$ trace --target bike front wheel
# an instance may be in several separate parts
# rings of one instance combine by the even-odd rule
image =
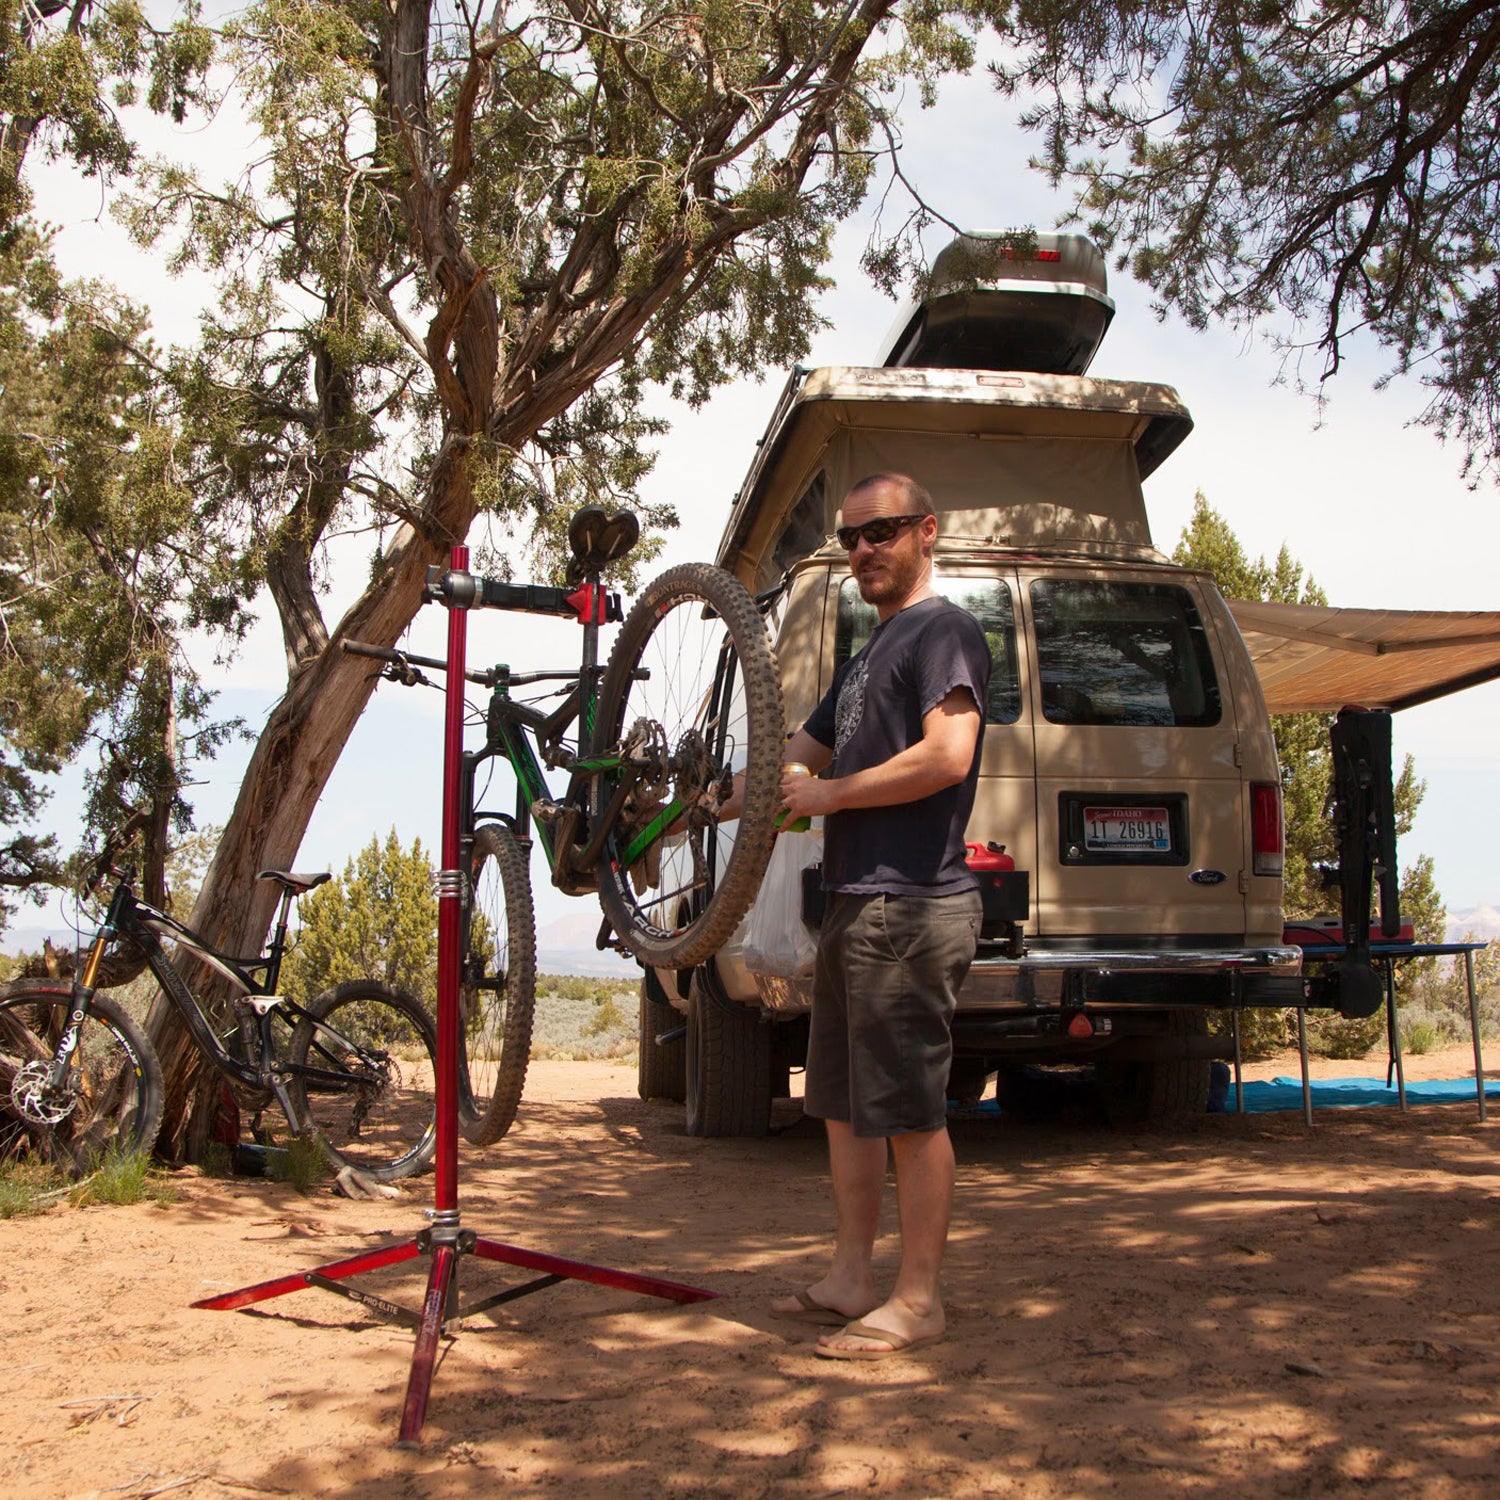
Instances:
[[[30,1161],[47,1164],[73,1177],[92,1171],[109,1152],[149,1151],[154,1145],[162,1119],[163,1091],[160,1063],[142,1028],[114,997],[95,992],[82,1023],[67,1074],[60,1084],[50,1082],[51,1059],[70,1023],[74,997],[70,984],[44,981],[22,981],[6,986],[0,999],[0,1165]]]
[[[411,993],[368,979],[338,984],[312,1001],[297,1021],[290,1043],[288,1093],[299,1119],[293,1128],[310,1130],[337,1164],[350,1167],[378,1181],[393,1181],[414,1174],[430,1162],[435,1152],[436,1029],[430,1014]]]
[[[503,1137],[513,1122],[522,1095],[529,1058],[535,999],[535,949],[534,914],[526,857],[510,829],[499,823],[482,825],[475,830],[471,871],[473,893],[460,989],[461,1035],[458,1121],[466,1139],[477,1145],[489,1145]]]
[[[759,889],[774,835],[784,726],[778,668],[760,612],[741,584],[725,571],[701,563],[672,568],[648,585],[623,622],[601,685],[591,752],[594,759],[618,762],[597,774],[592,792],[594,824],[610,823],[597,874],[601,905],[622,942],[646,966],[684,968],[706,961],[731,935]],[[741,816],[736,823],[718,824],[716,803],[735,773],[743,773]]]

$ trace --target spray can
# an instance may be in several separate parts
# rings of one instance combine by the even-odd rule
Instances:
[[[777,816],[777,826],[780,831],[793,832],[809,831],[811,825],[811,818],[805,815],[789,820],[787,813],[783,812]],[[803,777],[812,775],[810,768],[804,764],[792,762],[784,764],[782,768],[783,776]]]

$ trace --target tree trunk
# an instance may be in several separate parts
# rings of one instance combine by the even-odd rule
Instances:
[[[256,880],[258,871],[292,865],[320,796],[373,690],[368,661],[343,652],[339,642],[351,638],[386,647],[394,645],[419,608],[428,564],[447,562],[451,537],[462,538],[473,518],[474,503],[461,453],[456,456],[438,460],[430,513],[442,522],[425,535],[410,526],[401,529],[367,589],[334,629],[324,650],[304,662],[262,731],[189,922],[218,949],[238,956],[259,953],[268,932],[279,893],[275,884]],[[208,1142],[222,1092],[218,1073],[201,1058],[186,1031],[159,998],[148,1027],[162,1061],[166,1086],[166,1112],[157,1150],[171,1160],[199,1160]],[[190,985],[207,1006],[222,1008],[228,999],[223,983],[202,970],[190,977]]]

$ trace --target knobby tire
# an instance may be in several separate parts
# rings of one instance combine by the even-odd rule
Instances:
[[[411,993],[369,979],[341,983],[317,997],[297,1021],[288,1054],[293,1065],[344,1072],[344,1083],[323,1083],[294,1075],[288,1080],[288,1092],[298,1114],[334,1161],[383,1182],[398,1180],[423,1169],[435,1153],[436,1028],[430,1014]]]
[[[95,992],[75,1050],[69,1098],[53,1104],[63,1117],[51,1124],[26,1119],[18,1103],[18,1072],[29,1064],[47,1063],[65,1028],[74,998],[70,983],[42,981],[18,981],[0,990],[0,1166],[27,1160],[46,1162],[75,1177],[93,1171],[108,1152],[149,1151],[155,1144],[163,1113],[163,1081],[159,1060],[143,1029],[114,997]]]
[[[490,1145],[504,1136],[512,1124],[522,1096],[530,1052],[535,996],[535,937],[533,904],[526,858],[512,832],[502,824],[484,824],[475,830],[472,863],[472,898],[460,989],[461,1046],[460,1051],[459,1123],[465,1138],[475,1145]]]
[[[731,936],[758,891],[770,851],[777,812],[784,724],[778,667],[760,612],[741,584],[725,571],[705,564],[687,564],[667,571],[647,586],[623,622],[601,684],[592,745],[594,756],[612,755],[639,725],[651,725],[671,762],[658,802],[674,796],[685,802],[708,791],[727,769],[744,771],[742,811],[728,851],[713,824],[687,827],[661,841],[658,866],[643,859],[630,871],[620,856],[633,830],[652,816],[650,804],[635,807],[607,839],[598,869],[600,904],[622,942],[645,966],[687,968],[709,959]],[[734,692],[715,704],[715,671],[726,631]],[[619,782],[603,774],[593,787],[593,817],[601,821]],[[644,682],[635,675],[642,667],[651,675]]]

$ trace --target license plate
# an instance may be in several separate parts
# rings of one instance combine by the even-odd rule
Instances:
[[[1084,819],[1085,849],[1090,852],[1109,853],[1173,853],[1169,813],[1166,807],[1129,807],[1085,806],[1083,810]]]

